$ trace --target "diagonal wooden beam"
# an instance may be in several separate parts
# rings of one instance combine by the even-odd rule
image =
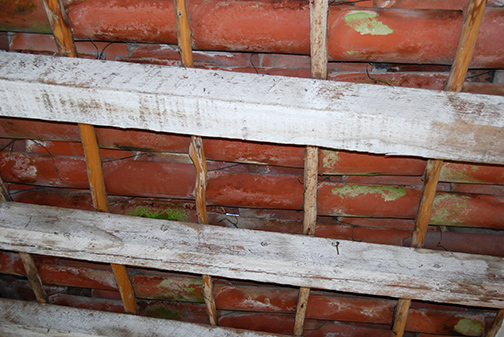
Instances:
[[[484,12],[486,4],[486,0],[470,0],[464,23],[458,45],[454,61],[446,87],[447,91],[457,92],[461,91],[472,57]],[[443,160],[429,159],[425,171],[420,203],[416,219],[412,242],[412,246],[419,248],[423,247],[435,196],[440,172],[443,162]],[[392,331],[392,337],[402,337],[404,334],[409,308],[411,303],[411,299],[400,298],[396,309]]]
[[[328,0],[314,0],[309,2],[310,12],[310,31],[311,77],[317,79],[327,79],[327,67],[328,57],[327,34],[328,6]],[[304,171],[304,199],[303,208],[304,212],[303,227],[303,234],[314,236],[317,216],[317,197],[319,148],[314,146],[308,146],[305,148]],[[308,305],[310,291],[310,287],[301,287],[299,291],[298,299],[295,317],[294,335],[299,336],[303,335],[304,329],[304,322]]]
[[[105,212],[109,211],[108,201],[103,174],[99,150],[93,125],[80,123],[78,125],[86,160],[87,173],[95,211]],[[65,10],[61,0],[43,0],[44,5],[55,39],[59,52],[61,56],[74,57],[78,56],[71,30]],[[111,267],[115,277],[120,292],[124,307],[126,313],[137,313],[136,303],[134,293],[125,266],[111,263]]]
[[[195,166],[197,173],[195,188],[195,195],[198,218],[198,223],[203,224],[207,224],[208,220],[206,208],[206,182],[207,178],[206,159],[204,153],[202,137],[192,135],[189,151],[189,155]],[[194,64],[192,55],[191,38],[191,32],[189,23],[189,19],[187,11],[187,4],[185,0],[174,0],[174,6],[176,19],[178,47],[183,67],[193,68]],[[213,289],[213,281],[211,275],[203,275],[203,295],[209,318],[210,324],[217,325],[217,314]]]
[[[497,314],[497,315],[490,329],[487,334],[487,337],[504,337],[504,310],[500,310]]]
[[[20,252],[20,257],[24,267],[28,280],[33,291],[35,295],[37,302],[42,303],[48,303],[48,297],[43,286],[43,283],[32,255],[24,252]],[[0,202],[13,201],[9,194],[5,186],[2,178],[0,176]]]

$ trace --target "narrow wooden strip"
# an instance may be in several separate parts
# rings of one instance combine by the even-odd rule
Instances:
[[[317,215],[317,195],[318,173],[318,163],[319,151],[318,147],[308,146],[305,149],[304,187],[304,202],[303,207],[304,211],[303,226],[303,234],[308,235],[315,235],[315,230]]]
[[[28,279],[36,298],[39,303],[47,303],[48,299],[47,295],[44,288],[40,275],[36,266],[33,258],[30,254],[21,252],[20,257],[22,262]],[[0,202],[4,202],[12,200],[5,186],[2,178],[0,176]]]
[[[470,0],[467,11],[465,14],[464,22],[456,53],[448,81],[446,87],[448,91],[460,92],[462,88],[472,58],[484,13],[487,1],[488,0]]]
[[[453,65],[451,70],[446,89],[452,92],[457,92],[461,91],[473,53],[487,0],[470,0],[461,35],[459,41]],[[440,173],[444,161],[428,159],[426,169],[424,175],[424,181],[419,208],[416,219],[412,242],[413,247],[423,247],[428,226],[431,217],[431,213]],[[400,299],[396,310],[392,332],[392,337],[403,337],[408,312],[411,301],[410,299]]]
[[[51,28],[53,32],[60,56],[77,57],[77,53],[68,19],[63,4],[61,0],[43,0],[44,5]]]
[[[60,208],[8,202],[2,202],[0,206],[0,249],[10,250],[110,263],[114,263],[264,282],[376,295],[469,305],[504,308],[504,258],[391,246],[305,236],[202,225]]]
[[[125,266],[119,264],[111,263],[111,267],[121,296],[126,313],[137,314],[137,310],[135,298],[134,294],[128,274]]]
[[[443,162],[442,160],[433,160],[428,160],[424,175],[424,182],[421,195],[419,207],[412,239],[412,246],[419,248],[423,247],[428,226],[431,216],[433,204],[439,179],[440,172]]]
[[[504,164],[504,147],[500,146],[504,141],[504,97],[461,93],[450,93],[427,90],[272,76],[259,76],[249,74],[115,62],[11,53],[0,53],[0,116],[84,123],[213,137],[315,146],[369,152],[474,162]]]
[[[500,310],[497,315],[490,329],[487,334],[487,337],[504,337],[504,310]]]
[[[206,307],[208,313],[209,319],[211,325],[217,325],[217,314],[213,289],[213,281],[211,275],[203,275],[203,294]]]
[[[48,297],[46,293],[37,267],[33,258],[30,254],[21,252],[20,257],[22,261],[24,267],[31,287],[35,294],[38,303],[48,303]]]
[[[100,155],[95,133],[94,126],[80,123],[79,130],[86,160],[87,173],[95,211],[108,212],[108,201],[102,169]],[[71,30],[65,10],[61,0],[44,0],[44,5],[60,55],[74,58],[78,56]],[[128,313],[137,313],[133,290],[128,277],[124,266],[112,264],[111,266],[115,276],[122,297],[125,310]]]
[[[206,184],[207,178],[206,159],[204,154],[202,138],[197,136],[191,136],[191,141],[189,151],[189,155],[195,166],[197,173],[195,188],[195,194],[198,223],[203,224],[208,224],[208,219],[206,205]],[[191,34],[187,12],[187,4],[185,0],[174,0],[174,4],[177,28],[177,38],[182,64],[186,67],[192,68],[194,66],[192,54],[191,41]],[[217,325],[217,313],[213,291],[213,283],[211,275],[203,275],[203,295],[209,318],[210,324]]]
[[[294,330],[294,336],[302,336],[304,332],[304,323],[310,291],[310,287],[300,287],[299,292],[297,305],[296,310]]]
[[[106,191],[102,168],[101,160],[94,127],[91,125],[83,124],[79,124],[79,128],[86,161],[87,173],[95,211],[108,212],[109,208],[108,199]]]
[[[403,336],[408,316],[408,312],[411,304],[411,299],[407,299],[401,298],[398,302],[395,312],[394,317],[394,322],[391,336],[396,337]]]
[[[311,77],[317,79],[327,79],[327,67],[328,57],[327,34],[328,4],[328,0],[314,0],[309,2],[310,18],[310,35]],[[303,208],[304,212],[303,227],[303,234],[308,235],[314,235],[317,216],[317,195],[318,173],[318,159],[319,151],[318,147],[312,146],[305,147],[304,170],[304,197]],[[310,288],[305,287],[301,287],[299,291],[298,299],[295,317],[294,335],[299,336],[303,335],[304,327],[304,322],[309,299]]]
[[[54,334],[54,336],[70,336],[74,337],[89,336],[128,337],[150,337],[154,336],[165,337],[184,337],[188,336],[201,337],[226,337],[239,336],[243,337],[274,336],[281,336],[281,335],[230,328],[214,327],[207,325],[188,323],[174,320],[160,319],[107,312],[61,306],[18,301],[4,299],[0,299],[0,332],[2,325],[20,325],[26,328],[14,336],[26,336],[23,333],[32,329],[36,332],[43,328],[45,333],[40,335],[47,336],[52,330],[68,332],[65,334]]]
[[[203,147],[202,138],[197,136],[192,136],[190,145],[189,150],[189,155],[196,169],[197,174],[195,187],[196,209],[197,209],[198,223],[203,224],[208,224],[208,219],[206,207],[206,190],[207,174],[206,161]]]

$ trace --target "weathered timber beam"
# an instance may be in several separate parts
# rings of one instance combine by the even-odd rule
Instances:
[[[217,137],[290,144],[308,145],[368,152],[418,156],[441,159],[502,164],[504,160],[504,97],[377,86],[248,74],[78,59],[70,59],[2,52],[0,60],[0,116],[72,122]]]
[[[132,336],[168,336],[172,337],[191,336],[199,337],[222,336],[241,336],[245,337],[264,336],[279,336],[281,335],[230,328],[213,327],[209,326],[164,319],[160,319],[107,312],[51,305],[17,301],[5,299],[0,299],[0,331],[14,332],[18,334],[8,334],[14,336],[70,336],[74,337],[89,336],[127,337]],[[52,335],[51,330],[55,330]]]
[[[504,308],[504,259],[502,258],[408,248],[267,232],[226,228],[92,212],[5,202],[0,205],[0,249],[13,250],[108,263],[113,262],[137,266],[266,282],[367,294],[408,298],[421,300],[500,308]]]

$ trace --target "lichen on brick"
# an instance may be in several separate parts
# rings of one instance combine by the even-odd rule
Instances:
[[[393,201],[405,196],[407,192],[405,188],[400,186],[377,186],[355,185],[345,185],[343,186],[337,186],[332,188],[331,190],[334,195],[339,195],[340,198],[353,197],[358,197],[362,195],[370,195],[368,194],[378,195],[385,201]]]

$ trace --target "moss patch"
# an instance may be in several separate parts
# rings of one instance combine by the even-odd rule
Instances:
[[[444,194],[438,194],[435,198],[433,204],[433,208],[432,215],[430,223],[437,225],[457,225],[463,222],[463,217],[471,207],[470,201],[471,197],[462,195]]]
[[[456,164],[455,167],[450,166],[450,163],[442,167],[440,174],[440,181],[444,181],[464,183],[481,183],[481,181],[474,179],[473,174],[478,171],[480,167],[473,165],[467,165],[463,166],[459,164]]]
[[[385,201],[393,201],[405,196],[406,194],[406,190],[404,187],[396,186],[375,186],[353,185],[345,185],[341,187],[335,187],[331,189],[332,193],[339,196],[340,198],[351,197],[357,197],[363,194],[376,194],[380,196]]]
[[[326,168],[332,168],[339,160],[339,152],[337,151],[328,150],[324,150],[322,151],[323,157],[323,167]]]
[[[463,318],[458,321],[459,322],[455,325],[454,330],[464,335],[469,336],[481,336],[481,335],[483,331],[483,322],[482,322],[478,320],[466,318]]]
[[[159,306],[147,311],[147,316],[158,318],[161,318],[175,320],[180,320],[179,313],[171,310],[162,306]]]
[[[346,15],[344,19],[345,24],[358,32],[362,35],[390,35],[394,31],[386,25],[376,19],[377,13],[374,12],[362,11],[360,12],[354,12]]]
[[[168,220],[185,221],[189,218],[185,210],[180,208],[150,209],[146,207],[138,206],[133,210],[127,213],[127,215],[144,217],[148,218]]]

